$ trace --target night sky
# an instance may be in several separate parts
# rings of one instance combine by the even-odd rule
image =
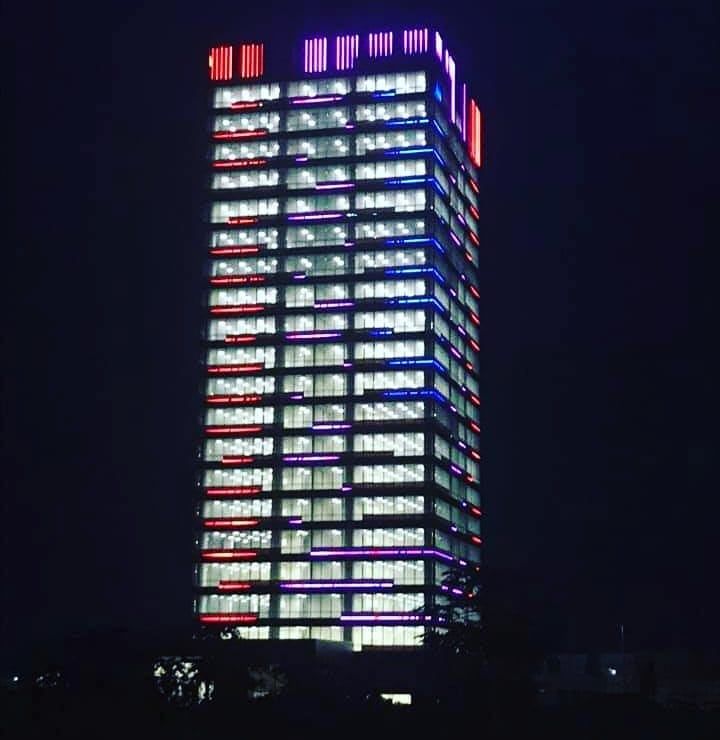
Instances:
[[[194,489],[200,408],[206,204],[207,48],[211,43],[424,23],[439,26],[484,112],[487,149],[481,180],[484,533],[488,598],[527,618],[543,647],[560,650],[618,649],[618,623],[624,623],[627,649],[718,645],[716,427],[703,414],[712,387],[690,327],[689,265],[705,241],[716,171],[706,166],[716,132],[707,113],[717,86],[710,56],[716,16],[709,3],[569,2],[475,2],[447,17],[451,3],[417,2],[389,13],[387,2],[365,2],[341,11],[342,3],[138,2],[127,0],[97,5],[24,3],[3,11],[4,46],[14,55],[5,78],[13,114],[5,164],[12,193],[5,213],[3,371],[3,657],[25,655],[32,646],[97,629],[178,634],[191,623]],[[702,309],[710,300],[700,291],[692,304]]]

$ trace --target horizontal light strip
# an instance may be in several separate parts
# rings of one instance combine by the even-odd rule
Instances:
[[[219,436],[242,435],[258,434],[263,431],[263,427],[259,425],[245,426],[222,426],[216,425],[214,426],[206,426],[205,429],[206,434],[210,436]]]
[[[210,278],[210,285],[233,285],[252,284],[265,283],[266,277],[262,275],[236,275],[234,276],[216,276]]]
[[[204,527],[208,529],[234,529],[252,527],[257,526],[261,521],[257,519],[242,519],[220,518],[213,519],[205,519],[203,523]]]
[[[338,455],[319,455],[308,454],[306,455],[284,455],[282,459],[286,463],[302,463],[325,462],[331,462],[338,461],[341,457]]]
[[[280,588],[284,590],[356,590],[379,589],[388,589],[392,588],[394,584],[392,580],[370,581],[361,581],[363,580],[349,581],[302,581],[284,582],[280,584]]]
[[[295,98],[288,101],[292,104],[308,104],[332,102],[342,100],[344,96],[342,95],[326,95],[328,96],[303,97]]]
[[[381,547],[377,548],[329,548],[315,549],[310,551],[310,556],[320,558],[344,557],[351,558],[362,558],[367,557],[376,558],[380,558],[392,556],[405,557],[424,557],[431,556],[454,562],[455,558],[450,554],[444,551],[433,548],[404,548]]]
[[[301,333],[286,334],[285,338],[289,340],[311,340],[333,338],[341,337],[343,333],[338,331],[336,332],[323,332]]]
[[[265,363],[254,363],[252,364],[230,365],[211,365],[207,366],[207,373],[213,375],[249,373],[261,371],[265,369]]]
[[[210,624],[243,624],[256,623],[259,615],[250,613],[207,613],[199,615],[200,622]]]
[[[245,560],[250,559],[256,559],[258,555],[258,551],[244,550],[222,550],[213,549],[200,551],[202,560],[207,561]]]
[[[206,489],[206,495],[209,497],[219,497],[254,496],[263,492],[261,486],[240,486],[238,487],[212,487]]]

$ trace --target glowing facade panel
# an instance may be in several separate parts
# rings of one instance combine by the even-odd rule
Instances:
[[[259,43],[255,44],[240,44],[239,53],[240,66],[239,73],[240,78],[245,79],[257,78],[263,75],[264,71],[264,44]]]
[[[209,73],[211,81],[222,81],[231,79],[233,75],[233,50],[232,46],[224,45],[212,47],[209,54]]]
[[[480,111],[464,85],[457,86],[455,62],[436,32],[419,28],[301,39],[301,69],[266,83],[265,45],[256,43],[217,46],[211,51],[212,108],[209,227],[205,351],[204,415],[201,432],[196,567],[196,616],[202,628],[240,637],[293,639],[311,637],[351,642],[356,650],[369,646],[417,646],[424,631],[438,626],[421,609],[458,595],[441,587],[447,567],[479,568],[481,539],[479,387],[480,356],[479,217]]]

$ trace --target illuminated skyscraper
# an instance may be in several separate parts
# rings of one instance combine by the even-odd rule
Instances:
[[[414,646],[435,618],[420,609],[455,596],[439,582],[447,567],[474,568],[480,561],[478,313],[480,113],[439,33],[417,29],[302,39],[294,50],[256,42],[213,47],[210,53],[211,96],[209,247],[209,314],[206,337],[205,425],[201,456],[196,614],[200,622],[244,638],[317,639],[352,642],[353,646]]]

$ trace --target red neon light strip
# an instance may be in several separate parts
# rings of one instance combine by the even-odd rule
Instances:
[[[263,305],[250,305],[248,306],[214,306],[210,308],[210,313],[213,315],[236,315],[241,314],[256,313],[264,311],[267,308]]]
[[[210,249],[210,254],[214,256],[245,255],[243,254],[257,254],[260,250],[260,246],[246,246],[244,247],[234,246],[228,247],[218,247]]]
[[[471,285],[469,287],[470,292],[477,298],[478,298],[479,300],[480,296],[479,292],[475,286]]]
[[[257,341],[257,336],[253,335],[226,335],[224,342],[228,344],[243,344],[252,343]]]
[[[241,455],[239,456],[232,455],[228,456],[223,455],[220,462],[224,465],[248,465],[254,463],[254,457]]]
[[[470,538],[473,542],[479,545],[482,544],[482,539],[479,537],[475,535],[472,535]]]
[[[471,187],[475,192],[479,194],[479,187],[475,182],[475,181],[470,178],[469,179],[469,183]]]
[[[240,486],[238,487],[214,487],[206,489],[206,495],[209,497],[218,497],[253,496],[262,493],[262,486]]]
[[[219,140],[229,140],[246,139],[259,138],[267,136],[269,132],[268,129],[257,129],[259,130],[245,131],[238,131],[234,132],[228,131],[217,131],[212,133],[212,138]]]
[[[256,519],[230,519],[221,518],[217,519],[206,519],[204,522],[204,527],[210,529],[232,529],[249,527],[253,527],[260,523],[260,520]]]
[[[480,347],[479,345],[475,340],[471,339],[470,338],[469,342],[473,349],[474,349],[478,352],[480,351]]]
[[[224,581],[222,580],[218,582],[218,591],[246,591],[250,589],[252,585],[251,583],[244,582]]]
[[[479,397],[474,394],[470,393],[470,399],[472,403],[478,406],[482,405],[481,404]]]
[[[474,312],[470,311],[470,315],[471,321],[477,325],[480,325],[480,320],[479,318]]]
[[[231,169],[235,168],[258,167],[267,164],[267,159],[244,159],[242,160],[217,160],[212,163],[213,168]]]
[[[230,225],[245,225],[254,224],[258,222],[258,218],[254,217],[229,217],[226,222]]]
[[[471,457],[472,457],[477,460],[481,460],[481,455],[480,457],[479,453],[474,450],[471,450],[470,453]]]
[[[260,101],[238,101],[231,103],[230,108],[235,110],[252,109],[263,107],[263,103]]]
[[[210,624],[249,624],[258,622],[258,615],[249,613],[224,613],[220,614],[214,613],[207,613],[199,616],[200,622]]]
[[[206,426],[205,431],[207,435],[243,435],[258,434],[262,432],[263,427],[259,425],[233,426],[214,426]]]
[[[250,559],[256,559],[258,554],[257,551],[243,550],[222,550],[215,549],[211,550],[203,550],[201,553],[202,560],[209,561],[237,560]]]
[[[237,285],[263,283],[267,279],[263,276],[255,275],[245,275],[241,276],[216,276],[210,278],[210,285]]]
[[[478,433],[481,433],[481,428],[475,422],[471,421],[470,426],[472,430]]]
[[[472,230],[468,229],[468,231],[470,238],[473,242],[475,245],[479,246],[480,242],[478,237]]]
[[[469,509],[470,513],[478,517],[482,516],[482,512],[481,511],[478,507],[474,506],[470,506]]]
[[[228,374],[249,373],[263,370],[265,367],[265,363],[253,363],[251,364],[229,365],[211,365],[207,366],[207,370],[208,374]]]
[[[215,405],[222,405],[231,404],[238,405],[258,403],[262,401],[262,396],[258,394],[245,394],[243,395],[227,395],[223,396],[217,395],[211,395],[206,397],[206,402]]]
[[[480,217],[477,209],[474,205],[470,204],[469,209],[471,213],[475,218],[475,219],[479,220]]]

